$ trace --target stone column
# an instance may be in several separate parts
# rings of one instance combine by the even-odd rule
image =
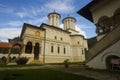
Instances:
[[[34,54],[34,46],[32,46],[32,54]]]
[[[54,26],[56,26],[56,15],[54,15]]]
[[[22,49],[21,53],[25,53],[25,51],[26,45],[24,44],[22,48]]]
[[[69,28],[69,24],[68,20],[66,20],[67,22],[66,21],[67,25],[67,30]]]

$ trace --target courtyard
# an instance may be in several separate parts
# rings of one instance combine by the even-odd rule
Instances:
[[[12,80],[46,80],[50,79],[51,80],[57,80],[55,79],[60,80],[120,80],[119,78],[120,74],[120,72],[119,71],[103,70],[99,70],[87,68],[82,64],[72,64],[68,66],[70,67],[66,68],[65,68],[63,64],[48,64],[44,65],[33,65],[17,66],[18,65],[14,66],[13,65],[11,66],[7,66],[5,67],[1,66],[0,71],[0,80],[11,80],[11,79],[8,78],[12,78]]]

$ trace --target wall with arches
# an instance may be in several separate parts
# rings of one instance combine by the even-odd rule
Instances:
[[[106,65],[106,61],[105,61],[108,56],[112,56],[111,55],[120,57],[120,40],[113,45],[102,52],[95,57],[93,58],[95,59],[93,59],[86,64],[87,65],[92,68],[102,69],[106,69],[107,68]]]

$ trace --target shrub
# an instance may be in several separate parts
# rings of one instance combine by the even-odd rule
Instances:
[[[4,56],[3,56],[0,61],[2,64],[5,64],[7,60],[8,59]]]
[[[64,62],[65,68],[68,68],[69,66],[69,59],[65,59]]]
[[[19,65],[23,65],[27,63],[28,62],[28,58],[24,57],[19,57],[21,58],[16,59],[16,63]]]

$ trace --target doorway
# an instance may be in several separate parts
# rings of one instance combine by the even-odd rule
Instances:
[[[34,47],[34,60],[38,60],[39,58],[39,54],[40,50],[39,43],[36,43]]]

